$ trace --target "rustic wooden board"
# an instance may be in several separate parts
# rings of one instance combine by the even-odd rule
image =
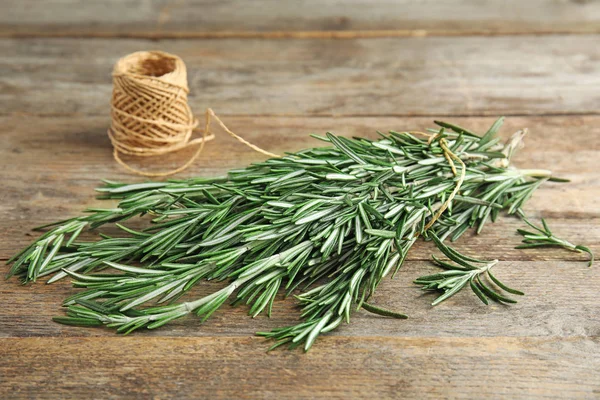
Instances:
[[[177,0],[114,0],[107,2],[82,2],[78,0],[49,0],[42,5],[34,0],[4,0],[0,17],[0,36],[17,36],[162,37],[259,36],[265,33],[285,36],[328,35],[346,36],[359,34],[396,35],[503,34],[565,32],[569,33],[598,32],[600,28],[600,4],[596,1],[550,0],[504,1],[443,0],[354,0],[341,2],[336,0],[297,0],[288,2],[272,0],[235,1]]]
[[[7,339],[0,342],[3,356],[0,361],[0,374],[8,379],[0,380],[0,391],[24,398],[177,398],[245,399],[266,398],[289,399],[408,398],[431,399],[464,397],[525,399],[547,398],[589,399],[598,397],[600,359],[596,356],[600,344],[597,338],[405,338],[401,337],[367,338],[337,337],[323,339],[320,350],[315,349],[305,355],[289,352],[263,353],[261,339],[224,337],[214,338],[39,338]]]
[[[436,307],[430,307],[436,295],[423,293],[412,281],[417,277],[435,272],[436,268],[429,262],[408,260],[394,279],[387,279],[380,285],[372,303],[405,313],[410,317],[406,320],[387,319],[364,311],[353,313],[351,324],[343,326],[328,336],[353,336],[358,341],[365,337],[534,337],[597,337],[600,333],[600,306],[597,300],[597,290],[600,286],[600,276],[595,269],[586,268],[586,263],[579,261],[501,261],[495,268],[495,274],[506,283],[525,292],[525,297],[512,296],[520,302],[510,306],[493,304],[485,307],[472,292],[465,290],[446,302]],[[49,337],[116,337],[114,330],[64,326],[51,321],[51,317],[65,314],[60,304],[66,297],[76,292],[67,281],[49,285],[40,284],[23,287],[14,281],[0,283],[3,298],[12,299],[5,307],[0,319],[0,338],[40,336]],[[194,316],[175,321],[162,329],[137,331],[133,337],[151,337],[174,336],[181,337],[252,336],[256,332],[296,324],[300,315],[293,299],[280,298],[274,303],[272,318],[261,316],[253,319],[248,316],[248,307],[241,305],[235,308],[224,307],[203,324]],[[224,284],[201,283],[189,298],[195,298],[209,294]],[[266,342],[258,346],[265,350],[271,345]],[[315,350],[321,350],[320,339],[315,346]]]
[[[191,91],[190,104],[197,113],[210,106],[219,114],[250,115],[345,115],[352,116],[385,115],[435,115],[564,114],[597,113],[600,109],[600,48],[597,35],[572,35],[565,36],[440,37],[331,40],[270,40],[250,39],[149,41],[145,40],[5,39],[0,41],[0,114],[23,113],[39,115],[107,115],[112,84],[110,74],[114,61],[131,52],[148,49],[160,49],[180,55],[187,64]]]
[[[504,217],[479,236],[470,235],[456,244],[468,253],[501,258],[496,275],[527,293],[515,306],[483,305],[467,290],[439,307],[431,308],[432,295],[422,294],[412,282],[413,278],[436,270],[426,259],[435,251],[430,243],[417,243],[397,278],[383,282],[372,302],[411,315],[407,321],[390,320],[361,311],[354,314],[352,323],[321,339],[307,356],[283,351],[266,355],[267,341],[251,338],[254,332],[295,323],[298,313],[292,299],[279,299],[274,305],[272,318],[248,318],[246,307],[224,308],[203,324],[191,316],[161,329],[136,333],[130,338],[118,338],[109,330],[61,326],[49,318],[62,313],[60,302],[74,291],[67,282],[21,286],[15,280],[0,282],[3,298],[11,299],[0,316],[0,349],[4,355],[0,364],[0,391],[22,396],[73,397],[101,396],[164,397],[176,389],[179,396],[255,398],[358,397],[366,390],[377,398],[502,395],[513,398],[545,397],[554,392],[572,398],[592,398],[600,389],[598,362],[592,355],[599,352],[600,310],[597,300],[600,277],[594,269],[585,268],[584,256],[555,249],[524,251],[512,249],[519,239],[514,231],[520,222]],[[36,225],[74,215],[83,207],[99,204],[91,192],[100,177],[137,181],[114,164],[105,131],[108,121],[105,117],[38,117],[14,115],[0,118],[0,131],[4,144],[0,149],[0,159],[6,160],[4,190],[0,194],[0,228],[10,240],[0,241],[0,257],[5,259],[34,238],[26,230]],[[547,216],[557,232],[576,241],[585,240],[596,252],[600,251],[600,205],[596,198],[600,182],[596,169],[600,146],[594,139],[599,133],[600,117],[595,116],[509,117],[501,134],[506,137],[519,128],[529,127],[532,131],[516,162],[523,167],[550,167],[574,181],[568,184],[548,184],[537,193],[528,207],[535,216]],[[224,119],[232,130],[273,151],[296,150],[310,145],[306,134],[331,130],[340,134],[373,136],[374,129],[423,129],[431,125],[431,118],[397,117],[228,117]],[[203,157],[184,176],[220,174],[231,168],[262,158],[216,130],[217,139],[206,147]],[[476,131],[484,131],[494,118],[461,118],[451,119]],[[182,154],[158,160],[154,168],[167,168],[182,158]],[[192,294],[199,297],[214,289],[216,284],[203,284]],[[36,394],[36,387],[50,385],[55,390]],[[177,380],[182,383],[174,388],[160,382]],[[572,163],[572,154],[577,154],[577,164]],[[485,385],[473,383],[485,378]]]
[[[374,136],[374,130],[425,129],[436,117],[484,132],[498,114],[509,114],[502,136],[524,127],[532,129],[525,149],[514,159],[519,166],[549,168],[572,183],[543,185],[526,208],[535,217],[545,216],[558,235],[587,244],[600,255],[600,141],[600,47],[600,2],[557,0],[507,1],[353,0],[349,3],[327,0],[233,2],[128,0],[99,3],[70,0],[49,0],[43,7],[30,0],[5,0],[0,8],[0,172],[0,260],[5,260],[36,237],[31,227],[78,214],[85,207],[102,204],[92,196],[100,178],[138,182],[114,163],[106,134],[111,67],[118,57],[134,51],[155,48],[180,54],[188,66],[192,107],[199,116],[210,105],[232,130],[264,148],[277,152],[298,150],[314,143],[306,135],[331,131],[347,136]],[[557,249],[517,251],[519,221],[505,216],[478,236],[469,234],[456,245],[469,254],[501,259],[496,276],[527,293],[515,306],[483,305],[468,290],[432,309],[433,295],[421,293],[411,280],[436,269],[427,259],[435,250],[431,243],[418,242],[396,279],[383,282],[372,302],[411,315],[408,320],[391,320],[362,311],[354,313],[351,324],[319,339],[310,353],[278,351],[266,355],[267,342],[252,335],[257,331],[295,323],[299,314],[292,299],[276,300],[272,319],[247,317],[247,307],[223,308],[204,324],[191,316],[157,330],[139,332],[125,339],[106,329],[70,327],[52,323],[50,317],[62,314],[61,301],[75,290],[66,282],[22,286],[15,280],[0,282],[0,294],[5,301],[0,318],[0,398],[420,398],[600,398],[600,306],[597,300],[600,284],[597,266],[585,268],[586,256]],[[180,177],[218,174],[263,158],[217,130],[217,139],[209,144],[198,162]],[[190,152],[181,152],[156,161],[152,167],[163,170],[179,164]],[[201,296],[216,288],[207,282],[189,295]]]

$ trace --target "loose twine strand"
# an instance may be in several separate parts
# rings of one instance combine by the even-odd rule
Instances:
[[[158,51],[144,51],[131,54],[122,58],[115,64],[113,72],[113,93],[111,103],[111,126],[107,133],[114,148],[113,155],[116,161],[129,171],[139,175],[153,177],[163,177],[175,174],[186,169],[196,160],[203,150],[205,143],[216,137],[210,131],[211,118],[215,120],[224,131],[237,140],[254,150],[271,157],[281,157],[249,142],[228,129],[210,108],[206,110],[206,123],[201,137],[192,139],[192,135],[199,123],[192,113],[187,101],[188,87],[186,66],[178,56]],[[197,144],[198,148],[188,161],[179,167],[168,171],[154,172],[143,171],[132,167],[122,160],[120,154],[143,157],[156,156],[178,151]]]

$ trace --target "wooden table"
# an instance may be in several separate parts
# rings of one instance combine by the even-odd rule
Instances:
[[[375,130],[425,129],[436,119],[446,119],[482,132],[499,114],[508,116],[502,135],[506,137],[519,128],[530,127],[525,149],[515,158],[518,166],[548,168],[572,182],[544,185],[526,207],[533,217],[545,216],[557,234],[600,252],[600,1],[502,1],[324,1],[159,1],[129,0],[108,2],[5,0],[0,7],[0,179],[0,259],[5,260],[34,238],[31,227],[79,214],[83,208],[98,204],[92,191],[101,178],[136,182],[113,161],[107,133],[112,64],[123,55],[139,50],[160,49],[180,55],[188,65],[191,107],[198,113],[211,106],[234,131],[274,153],[300,149],[315,143],[306,135],[330,130],[343,135],[374,136]],[[295,322],[298,315],[292,300],[275,302],[273,318],[248,318],[245,307],[225,308],[204,324],[191,317],[160,329],[121,337],[108,330],[68,327],[53,323],[50,317],[61,314],[61,300],[74,291],[68,282],[22,286],[15,280],[0,282],[0,398],[339,398],[600,398],[600,274],[597,266],[586,268],[583,255],[558,249],[516,251],[518,220],[503,218],[480,235],[469,234],[457,243],[464,252],[501,259],[496,275],[528,294],[516,306],[483,305],[467,290],[436,308],[410,281],[435,269],[428,260],[434,248],[425,242],[416,244],[398,278],[382,283],[373,303],[410,314],[406,321],[391,320],[364,312],[355,313],[351,324],[319,339],[312,351],[264,351],[269,344],[252,333]],[[262,158],[219,131],[198,162],[181,176],[214,175]],[[179,154],[156,161],[155,168],[173,167],[188,154]]]

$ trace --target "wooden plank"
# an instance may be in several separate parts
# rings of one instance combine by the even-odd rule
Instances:
[[[58,39],[0,40],[0,52],[3,56],[0,65],[0,112],[4,114],[107,116],[112,84],[110,76],[114,62],[121,56],[143,49],[160,49],[180,55],[187,64],[191,90],[190,105],[199,115],[208,106],[221,115],[345,115],[354,116],[397,115],[436,115],[563,114],[599,113],[600,107],[600,71],[598,37],[593,35],[569,36],[450,37],[332,40],[166,40],[157,42],[144,40],[88,40]]]
[[[597,338],[550,339],[544,338],[360,338],[332,337],[321,340],[321,346],[302,356],[297,352],[281,351],[265,354],[260,339],[242,338],[77,338],[70,339],[34,338],[2,340],[0,344],[3,356],[0,362],[0,392],[6,398],[180,398],[243,399],[266,398],[290,399],[407,398],[429,399],[450,398],[496,398],[529,399],[553,398],[594,399],[600,392],[600,360],[597,356],[600,346]]]
[[[485,337],[504,336],[515,337],[538,336],[566,337],[597,336],[600,332],[600,306],[597,300],[597,289],[600,285],[600,277],[595,268],[587,268],[585,262],[545,261],[501,261],[494,269],[495,275],[509,285],[525,292],[525,297],[513,296],[519,303],[509,306],[494,304],[485,307],[468,288],[441,305],[430,307],[436,295],[422,292],[412,281],[418,277],[434,273],[437,269],[429,262],[409,260],[393,280],[387,279],[381,283],[371,302],[377,305],[410,315],[408,320],[389,319],[363,311],[353,313],[350,325],[343,325],[330,335],[360,337]],[[0,337],[60,336],[79,337],[118,337],[113,329],[65,326],[52,322],[51,317],[65,314],[60,305],[66,297],[77,292],[66,280],[50,285],[38,284],[23,286],[14,280],[0,282],[0,291],[6,300],[0,319]],[[272,317],[260,316],[253,319],[247,315],[249,308],[243,305],[233,308],[224,306],[202,325],[195,315],[174,321],[167,326],[154,330],[141,330],[131,335],[135,337],[183,337],[252,336],[257,332],[297,324],[300,313],[293,298],[280,298],[274,303]],[[224,284],[201,282],[188,297],[199,298],[218,290]],[[256,344],[265,349],[269,346]]]
[[[369,33],[405,35],[545,33],[568,32],[573,33],[598,32],[600,20],[600,3],[593,1],[547,0],[518,1],[428,0],[377,0],[356,0],[341,2],[334,0],[302,0],[291,2],[282,2],[273,0],[208,2],[203,0],[174,1],[154,0],[135,0],[100,2],[73,0],[47,0],[42,8],[35,0],[5,0],[0,18],[0,36],[31,36],[174,37],[244,36],[268,33],[292,36],[299,33],[305,35],[326,33],[332,35]]]
[[[6,218],[20,219],[23,212],[31,213],[49,201],[59,207],[37,215],[33,223],[42,223],[54,218],[60,218],[91,204],[92,190],[103,178],[132,182],[142,180],[126,172],[113,161],[111,147],[105,131],[110,121],[106,118],[66,117],[49,118],[25,116],[0,117],[0,134],[3,138],[0,156],[5,162],[4,170],[6,190],[0,192]],[[560,201],[544,196],[534,197],[531,209],[546,213],[550,216],[589,217],[600,217],[600,205],[596,197],[600,183],[596,170],[600,144],[595,139],[600,133],[600,116],[561,117],[508,117],[500,134],[506,139],[519,128],[530,127],[530,132],[525,141],[525,149],[516,154],[515,163],[522,168],[543,168],[553,170],[555,174],[573,180],[567,184],[547,184],[540,189],[560,193]],[[323,133],[331,130],[339,135],[376,137],[376,131],[425,129],[434,125],[431,118],[364,117],[324,118],[248,117],[224,116],[224,121],[234,131],[261,147],[279,153],[298,150],[321,143],[308,137],[310,133]],[[180,177],[221,175],[227,171],[265,158],[230,138],[220,130],[216,130],[217,138],[206,146],[203,154],[195,165],[183,173]],[[450,118],[450,120],[483,133],[493,122],[494,118]],[[154,169],[165,169],[180,164],[190,153],[185,151],[165,157],[152,159]],[[140,165],[151,165],[143,160],[132,160]],[[16,206],[27,208],[17,213]],[[38,190],[30,189],[33,182]]]
[[[5,231],[10,240],[0,241],[0,259],[6,259],[38,235],[29,231],[33,227],[80,214],[83,208],[107,204],[94,199],[93,189],[105,178],[131,182],[144,180],[128,174],[113,161],[110,144],[104,132],[109,122],[106,118],[65,117],[53,118],[13,116],[0,118],[0,131],[4,145],[0,149],[0,159],[5,161],[3,182],[4,190],[0,192],[0,230]],[[516,117],[507,119],[501,135],[506,138],[519,128],[530,127],[531,133],[526,139],[526,148],[516,156],[515,163],[524,168],[546,168],[573,181],[566,184],[547,184],[542,186],[526,207],[532,215],[547,217],[558,235],[594,246],[600,243],[600,225],[594,222],[600,218],[600,203],[598,196],[600,180],[596,171],[600,145],[594,138],[600,134],[600,116],[582,117]],[[337,118],[235,117],[225,117],[226,124],[253,143],[275,152],[293,151],[319,143],[307,137],[309,133],[322,133],[329,130],[348,136],[360,135],[374,138],[376,130],[424,129],[432,125],[431,118],[395,118],[383,117]],[[512,249],[520,241],[514,230],[522,224],[511,218],[503,218],[494,226],[489,226],[482,235],[461,241],[461,248],[476,253],[479,248],[488,248],[492,258],[501,255],[510,260],[574,260],[581,259],[580,255],[559,250],[523,251]],[[197,163],[181,176],[214,176],[263,158],[217,130],[217,139],[209,143]],[[153,169],[167,169],[181,163],[190,153],[182,152],[153,160]],[[451,120],[482,133],[493,122],[493,118],[459,118]],[[430,252],[417,247],[411,256],[419,260],[428,259]],[[576,152],[578,160],[571,158]]]

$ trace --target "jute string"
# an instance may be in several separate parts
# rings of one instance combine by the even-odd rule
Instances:
[[[417,131],[411,131],[410,134],[422,135],[428,138],[428,143],[430,144],[435,140],[439,138],[439,143],[444,153],[444,156],[448,162],[455,177],[458,176],[458,180],[454,189],[443,204],[440,207],[428,223],[423,230],[426,231],[433,226],[433,225],[440,217],[447,208],[451,202],[458,193],[464,181],[466,174],[466,166],[462,160],[448,148],[447,142],[444,137],[440,138],[438,134],[434,134]],[[453,161],[453,160],[457,161],[461,167],[460,177]]]
[[[160,177],[172,175],[187,169],[201,153],[206,142],[215,138],[210,131],[211,119],[215,120],[223,130],[240,142],[256,151],[271,157],[280,157],[248,142],[228,129],[210,108],[206,110],[206,123],[201,137],[191,139],[200,122],[195,118],[187,102],[188,89],[186,66],[178,56],[158,51],[143,51],[130,54],[122,58],[115,64],[113,72],[113,91],[111,103],[111,126],[107,133],[114,147],[113,155],[116,161],[127,170],[143,176]],[[143,171],[132,167],[120,158],[121,154],[143,157],[157,156],[184,149],[192,146],[199,146],[189,160],[179,167],[168,171],[154,172]]]

